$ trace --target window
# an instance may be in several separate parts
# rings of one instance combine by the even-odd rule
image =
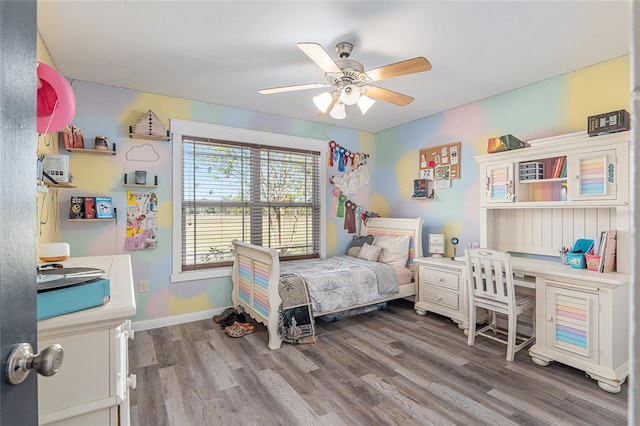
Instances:
[[[179,240],[174,242],[174,272],[197,271],[231,267],[234,255],[232,241],[236,239],[276,249],[281,258],[317,257],[323,255],[322,240],[324,233],[323,186],[326,142],[281,135],[195,123],[182,129],[174,121],[185,125],[190,123],[172,119],[174,151],[174,169],[181,182],[179,186],[174,183],[174,237],[179,226]],[[176,150],[180,162],[176,171]]]

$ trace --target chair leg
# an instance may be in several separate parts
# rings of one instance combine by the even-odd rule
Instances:
[[[491,311],[492,317],[492,323],[491,321],[492,329],[494,335],[498,333],[497,320],[497,315],[495,311]]]
[[[508,316],[508,328],[507,351],[507,355],[506,357],[507,361],[513,361],[515,353],[516,338],[517,316],[514,314]]]
[[[467,342],[469,346],[473,346],[475,342],[476,330],[476,320],[477,322],[476,315],[477,310],[474,306],[470,310],[469,321],[468,338],[468,342]]]
[[[531,310],[532,314],[532,337],[535,338],[536,336],[536,311],[535,307]]]

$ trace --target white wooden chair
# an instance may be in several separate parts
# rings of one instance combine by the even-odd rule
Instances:
[[[506,361],[513,361],[516,352],[530,343],[535,339],[535,297],[515,293],[514,286],[514,278],[511,265],[511,256],[507,253],[484,248],[465,249],[465,255],[467,268],[469,303],[469,318],[468,345],[473,346],[477,335],[483,336],[507,345]],[[518,315],[532,309],[533,327],[532,337],[519,336],[516,331]],[[476,331],[476,308],[482,308],[491,311],[491,323]],[[508,330],[498,329],[497,322],[497,312],[507,316]],[[498,333],[508,336],[506,341],[498,337]]]

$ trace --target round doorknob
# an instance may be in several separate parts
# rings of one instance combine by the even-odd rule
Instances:
[[[46,376],[51,376],[58,372],[62,364],[64,356],[64,352],[62,346],[58,344],[52,344],[39,353],[34,355],[31,345],[27,343],[21,343],[15,347],[7,360],[6,367],[6,373],[7,381],[12,384],[18,384],[24,381],[31,370],[35,370],[40,374]]]

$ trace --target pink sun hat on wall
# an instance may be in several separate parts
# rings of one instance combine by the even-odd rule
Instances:
[[[64,77],[51,67],[41,62],[38,62],[37,71],[38,82],[37,89],[37,132],[42,133],[48,133],[60,131],[70,123],[75,114],[75,97],[70,84]]]

